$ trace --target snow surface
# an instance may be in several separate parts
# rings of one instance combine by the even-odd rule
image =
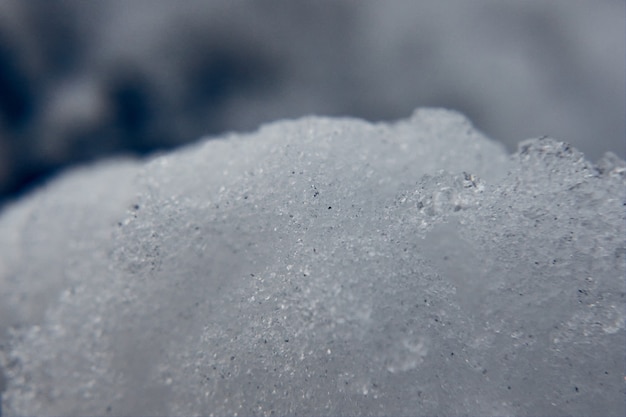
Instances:
[[[570,145],[547,138],[524,141],[513,156],[475,130],[462,115],[444,110],[418,109],[410,119],[391,124],[372,124],[352,119],[307,118],[268,125],[253,134],[224,137],[160,156],[147,162],[113,161],[71,172],[4,210],[0,219],[0,387],[5,415],[624,415],[624,307],[626,163],[611,153],[594,165]]]

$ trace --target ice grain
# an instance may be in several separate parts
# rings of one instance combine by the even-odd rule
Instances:
[[[525,141],[511,157],[497,144],[480,135],[459,113],[419,108],[410,119],[390,125],[373,125],[358,120],[314,118],[271,124],[250,135],[233,135],[161,156],[141,165],[124,162],[72,173],[7,209],[0,219],[0,354],[5,381],[3,413],[12,415],[624,415],[624,347],[625,164],[612,154],[594,166],[569,145],[550,139]]]

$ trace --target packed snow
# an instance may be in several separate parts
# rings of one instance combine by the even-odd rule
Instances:
[[[110,161],[72,171],[5,209],[0,217],[0,387],[4,415],[626,415],[624,402],[626,163],[612,153],[593,164],[569,144],[546,138],[523,141],[514,155],[480,133],[460,114],[444,110],[418,109],[409,119],[389,124],[372,124],[354,119],[310,118],[272,123],[253,133],[212,139],[141,163],[128,160]]]

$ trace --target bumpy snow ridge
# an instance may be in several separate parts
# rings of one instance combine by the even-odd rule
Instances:
[[[5,210],[0,220],[0,354],[4,377],[3,413],[13,415],[624,415],[624,348],[625,163],[611,154],[595,165],[565,143],[546,138],[523,142],[513,156],[474,130],[463,116],[443,110],[419,109],[410,119],[390,125],[373,125],[358,120],[311,118],[268,125],[253,134],[212,140],[144,163],[115,162],[71,173]]]

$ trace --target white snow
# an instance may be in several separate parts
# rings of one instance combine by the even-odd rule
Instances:
[[[113,162],[72,172],[7,208],[0,218],[0,354],[3,413],[12,415],[624,415],[624,285],[626,164],[613,154],[594,165],[567,144],[546,138],[522,142],[517,153],[509,157],[502,146],[480,135],[463,116],[446,110],[418,109],[408,121],[376,125],[353,119],[310,118],[271,124],[250,135],[232,135],[159,156],[146,163]]]

